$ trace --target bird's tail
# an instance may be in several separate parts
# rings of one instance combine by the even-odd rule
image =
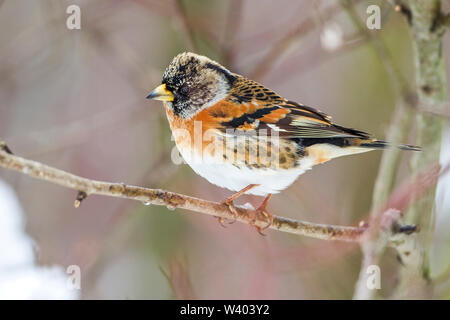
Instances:
[[[380,140],[363,140],[359,146],[364,148],[377,149],[384,149],[389,148],[396,147],[402,150],[415,151],[421,151],[422,149],[421,147],[412,145],[403,145],[405,144],[398,145],[394,145],[388,142]]]

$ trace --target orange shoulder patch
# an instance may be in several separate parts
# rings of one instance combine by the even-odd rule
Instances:
[[[269,123],[275,123],[282,119],[286,117],[286,115],[290,113],[290,109],[286,108],[280,108],[273,110],[269,113],[258,119],[259,120],[262,122]]]

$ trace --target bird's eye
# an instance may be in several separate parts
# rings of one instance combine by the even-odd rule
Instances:
[[[185,95],[188,93],[188,88],[186,86],[182,86],[179,90],[180,94]]]

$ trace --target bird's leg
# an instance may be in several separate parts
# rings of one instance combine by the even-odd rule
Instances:
[[[266,207],[268,202],[271,197],[272,194],[268,194],[265,198],[262,203],[255,211],[255,223],[258,218],[258,215],[262,215],[267,221],[267,225],[263,227],[258,226],[255,224],[253,224],[257,230],[261,235],[265,236],[266,235],[262,232],[271,226],[273,222],[273,215],[266,211]]]
[[[231,212],[234,219],[231,223],[235,222],[238,215],[238,213],[234,205],[234,200],[241,196],[246,192],[255,187],[259,185],[257,184],[251,184],[237,192],[224,200],[222,203],[227,205],[229,208]],[[223,227],[224,219],[225,218],[219,217],[218,217],[219,222]]]

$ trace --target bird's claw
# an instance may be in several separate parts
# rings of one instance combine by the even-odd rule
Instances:
[[[253,218],[249,224],[256,228],[259,234],[265,236],[263,231],[269,228],[273,223],[273,215],[266,211],[266,207],[269,200],[272,194],[268,194],[265,198],[261,205],[255,210],[248,210],[251,216],[253,212]],[[234,200],[243,194],[247,191],[257,186],[257,184],[251,184],[226,199],[222,202],[223,205],[227,205],[231,213],[233,219],[229,224],[236,222],[239,215],[238,211],[234,204]],[[219,216],[219,223],[224,227],[225,218]],[[261,226],[260,222],[265,220],[267,222],[265,226]]]
[[[229,222],[227,223],[231,224],[235,223],[237,220],[238,215],[239,215],[235,206],[234,207],[234,203],[232,201],[230,202],[225,202],[225,203],[228,207],[231,213],[233,219]]]
[[[233,203],[233,201],[228,201],[226,200],[221,203],[227,205],[231,213],[233,219],[229,221],[226,221],[226,218],[222,217],[217,217],[218,221],[222,227],[226,228],[225,222],[229,224],[232,224],[236,222],[237,221],[238,213],[236,208]]]
[[[266,211],[261,209],[256,209],[255,212],[255,219],[253,220],[251,225],[256,228],[257,231],[260,235],[265,236],[267,235],[262,231],[264,231],[270,227],[273,223],[273,215]],[[266,225],[262,227],[256,224],[256,222],[260,220],[259,217],[259,216],[263,216],[263,219],[265,219],[267,223],[266,224]]]
[[[223,217],[215,217],[217,218],[220,225],[224,228],[226,228],[226,225],[224,224],[225,220]]]

